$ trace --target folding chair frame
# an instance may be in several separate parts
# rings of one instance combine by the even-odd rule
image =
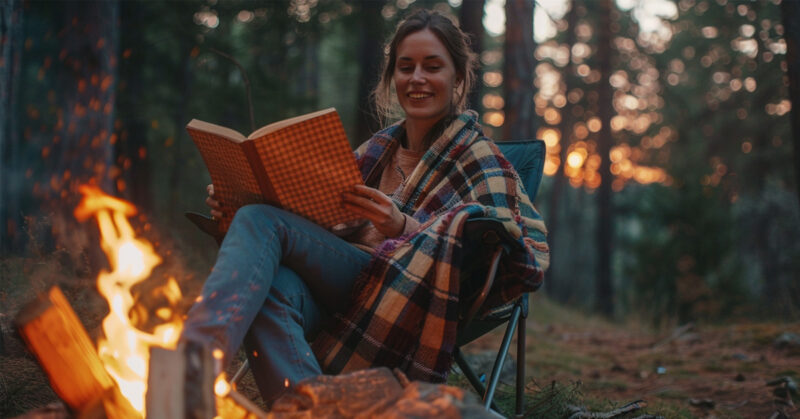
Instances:
[[[515,328],[517,332],[517,360],[515,394],[515,416],[522,417],[524,397],[525,363],[525,343],[527,310],[525,306],[528,302],[526,296],[521,296],[514,302],[510,316],[498,318],[482,328],[486,331],[492,330],[503,323],[508,322],[488,383],[488,387],[484,387],[483,383],[468,364],[459,348],[485,333],[480,333],[474,336],[458,340],[453,356],[457,364],[475,390],[481,395],[485,410],[491,409],[500,412],[493,400],[505,359],[508,354]],[[472,326],[472,321],[484,302],[494,282],[500,258],[507,249],[498,243],[499,238],[494,230],[488,230],[483,233],[483,242],[487,244],[494,244],[496,247],[492,257],[482,289],[471,305],[467,313],[460,323],[459,332],[460,336]]]

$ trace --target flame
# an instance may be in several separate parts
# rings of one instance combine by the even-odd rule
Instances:
[[[149,354],[151,346],[157,346],[174,349],[182,327],[182,322],[173,315],[175,307],[182,297],[176,281],[171,277],[159,290],[172,307],[162,307],[155,311],[158,318],[169,321],[156,326],[151,333],[144,332],[133,325],[129,316],[136,304],[130,288],[148,277],[161,260],[148,241],[137,238],[127,218],[136,214],[136,208],[129,203],[107,195],[95,187],[80,186],[83,199],[73,215],[82,221],[94,216],[97,221],[102,239],[101,246],[109,260],[112,272],[102,271],[98,277],[97,284],[100,293],[108,300],[110,311],[102,324],[105,337],[98,340],[98,353],[108,372],[117,383],[121,392],[134,408],[144,416],[144,404],[149,364]]]

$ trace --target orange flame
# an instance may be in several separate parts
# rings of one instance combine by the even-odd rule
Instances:
[[[107,195],[95,187],[83,185],[79,188],[84,198],[73,214],[81,222],[92,216],[96,217],[102,238],[101,246],[108,257],[112,272],[102,271],[98,277],[97,284],[100,293],[108,300],[110,311],[102,323],[105,336],[98,341],[98,352],[106,368],[132,406],[144,416],[144,404],[149,364],[149,347],[156,346],[174,349],[182,327],[181,320],[174,320],[156,326],[152,333],[141,331],[132,324],[129,315],[136,304],[130,288],[150,276],[154,267],[161,263],[161,259],[154,251],[151,243],[136,237],[126,217],[135,215],[137,209],[129,203]],[[172,318],[173,308],[181,299],[180,289],[173,277],[160,289],[172,307],[162,307],[156,310],[156,316],[163,320]]]

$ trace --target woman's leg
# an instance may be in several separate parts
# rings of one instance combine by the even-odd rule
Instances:
[[[242,343],[244,336],[266,299],[280,265],[285,265],[301,277],[318,303],[328,311],[340,311],[347,304],[355,278],[370,259],[370,255],[311,222],[288,212],[266,205],[248,205],[238,210],[221,246],[216,263],[203,288],[200,299],[189,311],[184,327],[183,338],[210,340],[225,352],[225,365]]]
[[[266,300],[256,316],[244,340],[245,349],[251,369],[264,401],[269,405],[290,386],[305,378],[322,374],[321,369],[309,345],[319,331],[322,320],[327,315],[316,303],[304,281],[291,269],[281,266]]]

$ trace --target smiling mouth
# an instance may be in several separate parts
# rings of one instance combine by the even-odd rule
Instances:
[[[406,95],[412,99],[422,99],[433,96],[431,93],[408,93],[410,94]]]

